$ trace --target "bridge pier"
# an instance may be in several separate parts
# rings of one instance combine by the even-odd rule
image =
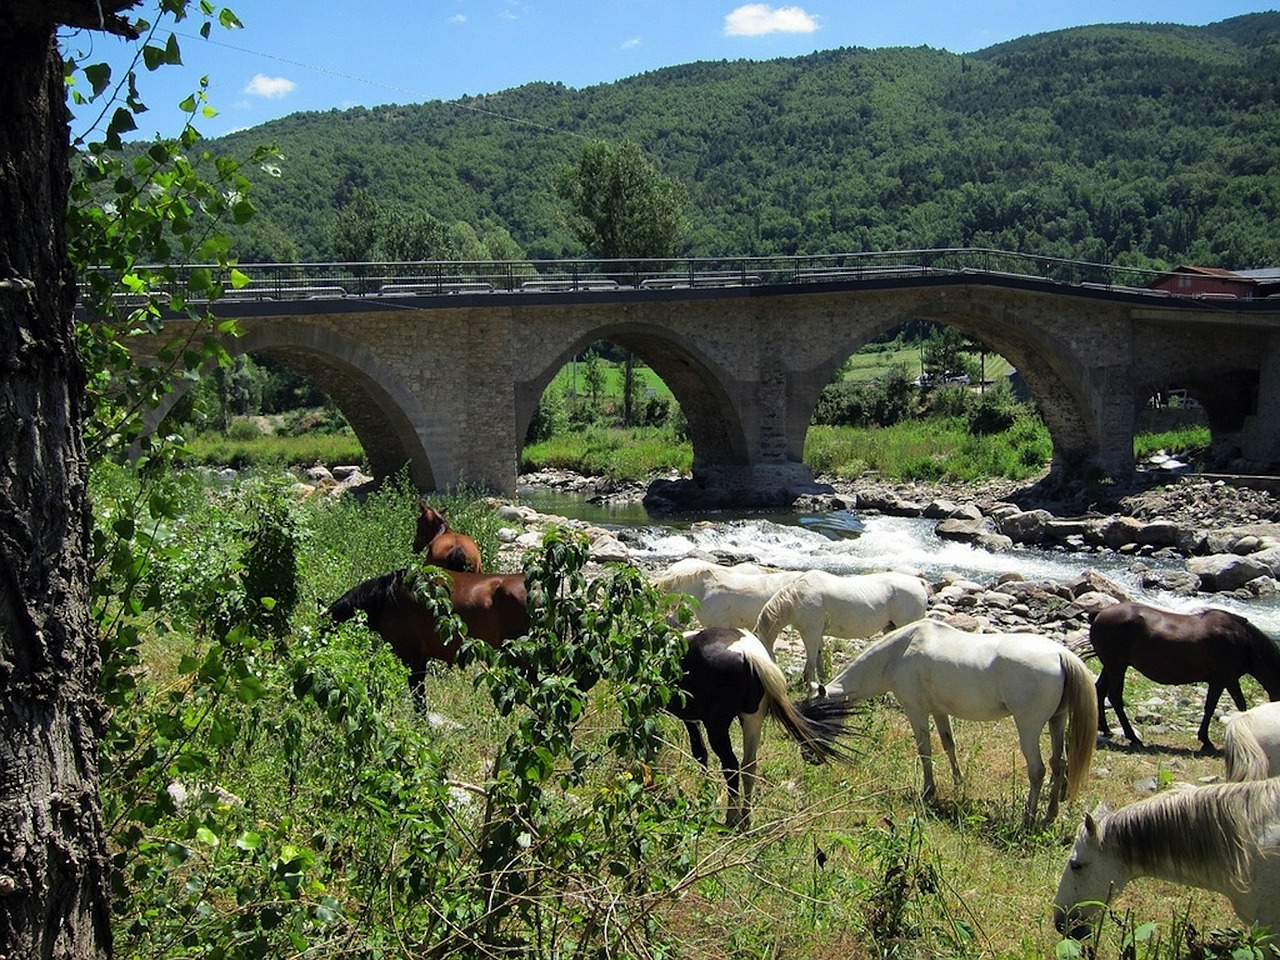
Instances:
[[[1260,364],[1256,412],[1245,417],[1241,438],[1241,454],[1244,459],[1261,467],[1268,467],[1280,462],[1280,335],[1272,334],[1260,339]]]

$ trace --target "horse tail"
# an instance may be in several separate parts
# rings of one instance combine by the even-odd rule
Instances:
[[[848,733],[844,720],[859,711],[857,707],[839,698],[822,698],[795,704],[789,701],[786,678],[760,639],[752,633],[744,630],[741,639],[733,645],[742,654],[763,685],[769,714],[779,721],[787,735],[800,745],[806,757],[819,762],[835,760],[851,764],[852,759],[841,739]]]
[[[1224,733],[1225,776],[1228,781],[1266,780],[1268,771],[1267,757],[1253,732],[1247,714],[1238,714],[1227,722]]]
[[[792,617],[802,577],[797,577],[775,592],[762,608],[752,632],[760,639],[766,650],[771,653],[778,634]]]
[[[1065,649],[1059,655],[1064,674],[1064,702],[1068,705],[1067,780],[1067,800],[1073,800],[1077,798],[1087,778],[1095,751],[1098,709],[1095,679],[1080,657]]]

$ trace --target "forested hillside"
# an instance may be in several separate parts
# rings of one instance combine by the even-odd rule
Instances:
[[[299,114],[224,138],[215,148],[239,153],[251,143],[276,142],[284,156],[280,179],[258,179],[259,214],[242,237],[245,260],[330,259],[339,211],[362,193],[388,207],[468,226],[479,235],[504,227],[517,247],[535,259],[583,253],[564,225],[554,187],[557,170],[577,159],[586,141],[634,139],[657,168],[685,184],[690,200],[685,253],[692,255],[763,255],[982,245],[1040,254],[1161,267],[1181,262],[1241,268],[1280,264],[1280,14],[1267,12],[1200,27],[1121,25],[1081,28],[1029,37],[964,56],[931,49],[838,49],[796,59],[693,63],[580,90],[545,82],[460,101]]]

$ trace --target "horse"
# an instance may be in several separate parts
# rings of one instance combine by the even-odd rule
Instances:
[[[818,687],[819,696],[861,700],[892,691],[910,721],[923,769],[922,797],[929,800],[935,791],[928,717],[933,716],[957,786],[962,782],[950,720],[952,716],[967,720],[991,721],[1012,715],[1028,770],[1029,791],[1024,816],[1026,826],[1033,822],[1046,769],[1039,749],[1041,731],[1048,725],[1051,742],[1049,799],[1045,822],[1056,819],[1060,796],[1074,801],[1087,777],[1096,744],[1093,723],[1096,710],[1093,676],[1079,657],[1054,640],[1030,634],[981,634],[962,631],[940,621],[924,619],[897,630],[872,645],[841,671],[827,688]]]
[[[802,637],[806,653],[804,681],[817,681],[824,634],[844,638],[868,638],[890,627],[901,627],[926,616],[928,590],[920,578],[900,573],[886,572],[849,576],[839,576],[820,570],[811,570],[788,582],[764,604],[753,630],[771,652],[777,636],[784,626],[793,625]]]
[[[703,559],[690,557],[678,561],[653,580],[654,586],[663,592],[687,594],[698,601],[697,620],[701,626],[752,630],[761,609],[779,588],[800,575],[800,571],[782,571],[770,570],[751,563],[723,566]]]
[[[1092,917],[1135,877],[1151,877],[1218,892],[1227,897],[1241,921],[1280,931],[1280,778],[1175,789],[1140,800],[1110,813],[1104,804],[1084,819],[1055,895],[1054,921],[1058,931],[1079,939],[1087,935]]]
[[[427,549],[426,561],[433,565],[460,572],[480,573],[482,564],[481,555],[476,541],[469,536],[452,530],[442,513],[431,508],[425,501],[421,501],[413,549],[416,555]]]
[[[777,718],[787,735],[801,745],[802,754],[811,762],[851,761],[851,755],[842,742],[846,732],[845,720],[857,711],[851,704],[837,703],[788,702],[786,678],[757,637],[745,629],[706,628],[684,633],[688,646],[682,660],[681,695],[677,695],[667,709],[686,724],[692,753],[705,770],[708,766],[708,752],[697,724],[704,725],[710,745],[721,762],[728,793],[726,826],[749,828],[751,796],[756,776],[757,755],[765,716]],[[729,731],[735,716],[742,726],[742,763],[735,754]]]
[[[435,660],[453,664],[461,647],[461,636],[440,636],[433,611],[416,596],[406,579],[407,570],[401,569],[360,582],[328,606],[327,614],[335,624],[350,620],[358,609],[365,612],[369,627],[380,635],[409,670],[409,687],[420,707],[426,707],[425,674],[428,661]],[[462,571],[445,571],[450,580],[450,598],[453,609],[466,627],[467,635],[495,646],[529,633],[526,585],[522,574],[478,574]]]
[[[1126,670],[1131,666],[1156,683],[1172,685],[1208,681],[1203,717],[1198,733],[1204,754],[1216,750],[1209,736],[1210,720],[1224,690],[1229,692],[1238,710],[1245,711],[1246,704],[1238,679],[1247,673],[1259,681],[1273,702],[1280,698],[1280,649],[1272,639],[1240,615],[1214,608],[1188,614],[1171,612],[1130,601],[1106,607],[1096,614],[1090,628],[1090,643],[1102,667],[1097,683],[1098,729],[1103,735],[1111,735],[1104,708],[1109,700],[1129,742],[1142,746],[1124,710],[1123,693]]]
[[[1225,722],[1224,732],[1225,777],[1230,781],[1258,780],[1280,775],[1280,703],[1265,703],[1233,716]]]

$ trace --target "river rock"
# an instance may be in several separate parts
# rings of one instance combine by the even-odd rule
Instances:
[[[1144,546],[1150,546],[1158,548],[1176,546],[1183,532],[1181,527],[1177,524],[1167,520],[1158,519],[1144,524],[1137,531],[1136,542]]]
[[[1258,577],[1271,575],[1271,567],[1249,556],[1244,557],[1233,554],[1216,554],[1208,556],[1189,558],[1187,565],[1188,570],[1199,577],[1202,589],[1212,592],[1222,592],[1235,590],[1242,587],[1250,581]]]
[[[999,520],[999,531],[1016,543],[1037,544],[1043,541],[1048,523],[1053,519],[1053,515],[1043,508],[1009,514]]]
[[[1187,570],[1144,570],[1140,576],[1140,581],[1144,589],[1164,591],[1179,596],[1192,596],[1200,590],[1200,577]]]
[[[973,543],[986,534],[995,533],[994,526],[988,519],[981,517],[975,518],[951,518],[940,521],[933,530],[939,538],[968,543]]]
[[[1112,516],[1102,521],[1097,528],[1097,532],[1103,544],[1112,550],[1117,550],[1126,545],[1138,543],[1138,536],[1143,527],[1142,522],[1133,517],[1125,516]]]

